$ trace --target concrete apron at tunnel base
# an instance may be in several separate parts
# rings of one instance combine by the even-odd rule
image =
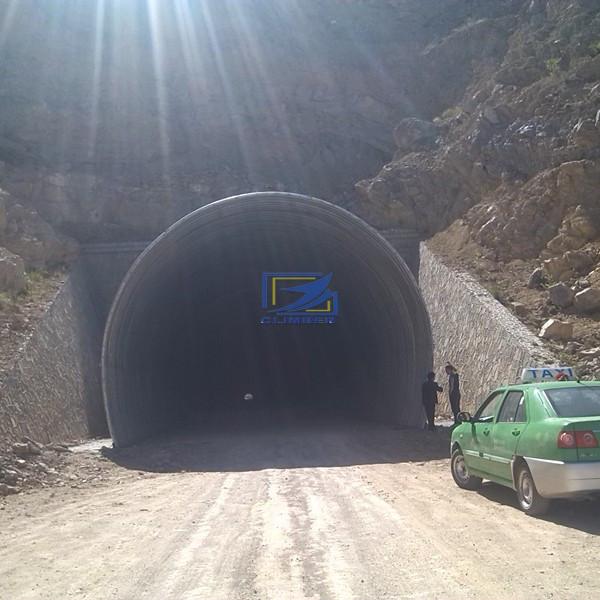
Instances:
[[[130,445],[157,434],[195,424],[202,425],[245,412],[248,399],[272,420],[297,414],[342,414],[346,418],[368,419],[396,425],[421,427],[423,420],[419,385],[432,360],[432,338],[427,312],[415,279],[403,259],[378,232],[350,212],[322,200],[295,194],[273,192],[248,194],[224,199],[190,213],[163,233],[139,256],[125,277],[113,303],[105,330],[102,360],[103,391],[110,432],[116,446]]]

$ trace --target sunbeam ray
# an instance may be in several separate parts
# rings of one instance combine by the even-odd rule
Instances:
[[[96,5],[94,25],[93,67],[92,76],[91,103],[90,129],[87,159],[92,159],[95,151],[99,122],[100,85],[102,76],[102,66],[104,46],[105,6],[105,0],[98,0]]]
[[[4,14],[0,26],[0,49],[2,49],[11,30],[12,25],[17,11],[18,0],[8,0],[8,3],[3,10]]]
[[[164,33],[161,26],[161,4],[160,0],[148,0],[152,53],[153,64],[156,84],[156,96],[158,104],[158,116],[163,178],[168,190],[170,187],[171,174],[169,129],[168,122],[169,112],[166,81],[165,76],[165,64]]]

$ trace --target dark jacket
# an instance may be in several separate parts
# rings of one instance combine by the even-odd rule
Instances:
[[[438,392],[442,392],[443,388],[438,385],[437,382],[428,380],[423,383],[422,388],[422,403],[425,405],[432,405],[438,403]]]
[[[450,398],[460,398],[460,390],[459,373],[454,372],[449,375],[449,382],[448,393]]]

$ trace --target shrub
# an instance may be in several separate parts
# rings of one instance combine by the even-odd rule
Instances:
[[[547,70],[550,74],[555,75],[559,73],[560,71],[560,59],[556,58],[551,58],[546,61],[546,68]]]
[[[589,48],[591,53],[594,57],[600,54],[600,40],[597,40],[589,45]]]

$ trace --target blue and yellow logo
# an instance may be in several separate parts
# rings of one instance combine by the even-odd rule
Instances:
[[[261,320],[261,324],[333,324],[339,314],[339,303],[338,292],[329,289],[334,274],[310,273],[267,273],[262,274],[262,308],[269,312]]]

